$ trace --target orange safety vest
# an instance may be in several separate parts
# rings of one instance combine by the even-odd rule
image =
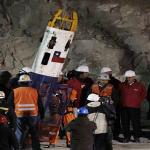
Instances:
[[[111,84],[109,84],[103,89],[100,88],[98,84],[94,84],[93,86],[92,84],[92,93],[98,94],[100,96],[111,96],[112,95],[112,91],[113,87]]]
[[[38,114],[38,95],[37,90],[31,87],[20,87],[18,88],[17,88],[13,90],[14,92],[14,100],[15,108],[15,112],[17,116],[17,117],[32,116],[37,116]]]
[[[76,90],[74,89],[73,88],[70,94],[70,99],[73,103],[76,99],[77,101],[77,96],[78,94]]]

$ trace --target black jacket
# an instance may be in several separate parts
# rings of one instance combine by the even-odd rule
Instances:
[[[79,117],[74,120],[68,125],[66,129],[71,132],[71,150],[92,150],[93,148],[93,133],[96,128],[96,124],[94,122],[90,121],[89,120],[87,117],[82,117],[84,116],[80,117]]]
[[[15,135],[13,131],[8,127],[5,125],[0,125],[0,150],[11,150],[10,146],[11,148],[11,145],[14,149],[15,150],[19,150],[19,146]]]

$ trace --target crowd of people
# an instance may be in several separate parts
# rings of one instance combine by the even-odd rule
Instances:
[[[73,70],[68,72],[65,77],[62,73],[58,79],[60,85],[66,84],[68,87],[64,89],[69,91],[65,97],[67,102],[65,106],[65,111],[60,113],[56,111],[52,113],[55,115],[57,114],[62,116],[61,124],[65,130],[67,148],[69,147],[73,150],[112,150],[112,139],[116,140],[120,142],[126,143],[130,141],[133,134],[133,142],[139,143],[141,134],[140,113],[140,107],[145,98],[149,99],[150,96],[149,87],[147,93],[145,87],[141,82],[137,81],[136,74],[133,70],[128,70],[124,73],[125,81],[120,81],[112,76],[112,69],[107,67],[101,68],[98,78],[94,80],[89,75],[89,67],[86,65],[82,65]],[[26,127],[31,137],[33,150],[40,150],[40,143],[38,131],[38,123],[44,119],[44,108],[38,89],[31,86],[32,79],[30,75],[31,69],[24,66],[15,77],[11,78],[11,73],[5,70],[0,70],[0,131],[1,135],[0,138],[0,149],[7,150],[20,150],[24,149],[25,140],[27,136]],[[55,140],[59,134],[61,137],[62,128],[59,128],[60,134],[57,133],[53,140],[55,142],[49,144],[56,144],[57,140]],[[56,98],[60,94],[62,89],[60,87],[58,95],[54,90]],[[123,133],[124,139],[119,137],[120,133]],[[131,133],[130,129],[131,125],[133,130]]]

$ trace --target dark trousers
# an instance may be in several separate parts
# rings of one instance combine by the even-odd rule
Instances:
[[[132,108],[124,107],[126,108],[122,108],[122,112],[121,116],[122,126],[124,137],[125,138],[130,139],[131,135],[130,128],[130,123],[132,124],[133,132],[134,139],[135,138],[139,138],[141,133],[140,117],[140,108]]]
[[[24,136],[26,131],[27,126],[29,129],[29,133],[31,134],[32,144],[32,149],[35,150],[40,150],[40,144],[38,134],[37,128],[38,118],[37,116],[33,117],[23,117],[17,118],[17,125],[16,134],[15,132],[19,145],[19,146],[21,150],[25,139],[24,140]]]
[[[113,128],[113,135],[114,139],[119,137],[119,136],[121,129],[121,116],[120,118],[121,114],[121,111],[120,106],[117,106],[116,109],[116,117]]]
[[[101,134],[95,134],[94,137],[94,150],[112,150],[113,148],[112,147],[112,143],[111,138],[110,138],[108,133],[103,133]]]

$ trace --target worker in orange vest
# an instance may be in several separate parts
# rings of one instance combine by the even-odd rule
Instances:
[[[16,136],[19,144],[20,149],[22,149],[24,140],[24,137],[23,139],[27,126],[29,129],[29,133],[31,134],[32,144],[32,149],[35,150],[40,150],[40,146],[39,139],[38,135],[37,128],[39,118],[39,114],[42,120],[44,117],[44,111],[43,106],[38,94],[37,90],[29,86],[29,85],[31,81],[30,77],[28,74],[24,74],[22,75],[21,75],[18,81],[20,85],[21,86],[15,89],[14,89],[9,98],[9,106],[10,111],[14,111],[16,114],[17,118],[16,122],[17,122]]]

